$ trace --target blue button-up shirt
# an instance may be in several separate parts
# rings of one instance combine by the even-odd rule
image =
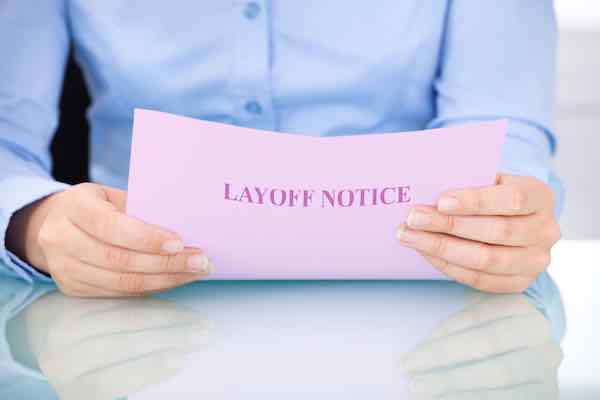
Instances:
[[[331,0],[281,1],[258,0],[252,1],[76,0],[0,1],[0,199],[0,272],[28,279],[47,279],[5,249],[4,238],[11,214],[29,203],[66,187],[50,178],[49,144],[57,124],[57,108],[65,65],[70,45],[83,71],[93,100],[88,116],[91,127],[91,177],[94,182],[126,188],[133,107],[141,107],[260,129],[325,136],[415,130],[506,117],[511,122],[500,169],[504,172],[535,176],[552,185],[560,200],[562,192],[549,167],[554,145],[552,130],[556,30],[552,1],[394,0],[354,1]]]

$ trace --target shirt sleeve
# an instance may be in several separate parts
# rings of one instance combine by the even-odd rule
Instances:
[[[552,0],[539,0],[533,1],[511,0],[493,1],[449,0],[446,18],[445,34],[441,51],[439,68],[435,84],[437,114],[428,127],[433,128],[469,122],[505,118],[509,120],[508,133],[501,159],[500,172],[535,177],[550,185],[556,196],[556,216],[560,214],[564,200],[563,186],[551,168],[551,161],[556,145],[553,129],[553,116],[555,96],[556,43],[557,39],[556,24]]]
[[[0,275],[9,275],[30,281],[35,280],[51,280],[6,250],[6,231],[12,215],[21,208],[45,196],[64,189],[66,185],[53,180],[50,173],[50,162],[49,145],[58,122],[58,105],[69,44],[69,33],[63,0],[26,1],[18,0],[3,0],[0,5],[0,92]]]

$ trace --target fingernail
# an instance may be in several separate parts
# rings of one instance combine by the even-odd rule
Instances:
[[[415,241],[416,239],[416,235],[408,230],[406,228],[403,224],[398,229],[396,233],[396,236],[399,241],[406,243],[411,243]]]
[[[438,202],[438,210],[443,212],[444,211],[452,211],[458,209],[459,205],[459,201],[456,198],[448,196],[443,196]]]
[[[208,265],[207,263],[206,273],[209,274],[213,272],[214,268],[214,267],[211,261],[209,259]]]
[[[195,280],[199,281],[203,281],[206,280],[207,276],[211,274],[214,268],[213,269],[213,264],[209,261],[205,271],[195,273]]]
[[[423,227],[429,225],[431,221],[431,217],[427,214],[421,211],[411,210],[407,219],[407,224],[411,227],[416,227],[414,228]]]
[[[174,254],[181,252],[184,248],[184,247],[183,243],[179,240],[169,240],[165,242],[164,242],[162,246],[163,251],[167,253]]]
[[[188,265],[191,271],[196,272],[208,273],[211,272],[211,265],[209,260],[207,256],[203,254],[199,255],[193,255],[188,258]]]

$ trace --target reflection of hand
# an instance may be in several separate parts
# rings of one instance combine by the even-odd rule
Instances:
[[[39,366],[62,399],[110,399],[135,392],[147,385],[165,380],[173,376],[182,367],[185,354],[198,350],[205,345],[210,324],[195,313],[168,302],[152,299],[97,300],[68,298],[56,292],[40,299],[29,308],[26,316],[28,336],[33,350],[37,357]]]
[[[81,297],[121,297],[156,292],[185,284],[206,277],[212,267],[206,256],[198,249],[185,248],[177,234],[125,215],[126,192],[86,182],[55,194],[24,208],[13,217],[7,233],[7,246],[33,265],[51,274],[60,289],[66,294]]]
[[[435,267],[448,276],[460,282],[484,291],[495,292],[523,292],[550,263],[550,248],[560,239],[560,230],[554,215],[554,200],[552,191],[548,185],[532,177],[498,174],[496,185],[486,187],[455,190],[443,194],[438,203],[437,209],[429,206],[419,206],[412,210],[407,219],[407,225],[402,225],[398,231],[398,237],[401,243],[418,251]]]
[[[552,341],[550,323],[521,295],[482,295],[483,299],[451,317],[438,326],[430,336],[404,357],[403,366],[411,382],[411,387],[415,399],[528,399],[558,399],[557,370],[562,358],[561,348]]]

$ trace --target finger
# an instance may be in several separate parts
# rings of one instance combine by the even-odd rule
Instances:
[[[543,271],[550,262],[549,250],[531,247],[510,247],[493,245],[455,237],[440,233],[434,233],[414,230],[403,225],[397,231],[399,243],[417,250],[424,254],[444,260],[448,263],[467,268],[476,272],[483,272],[501,275],[527,275],[534,276]]]
[[[536,314],[531,314],[506,318],[494,321],[476,328],[463,331],[435,341],[421,343],[412,351],[404,356],[402,362],[403,369],[409,373],[419,373],[431,370],[494,356],[523,348],[537,346],[552,342],[552,331],[549,321],[538,311]]]
[[[99,240],[79,229],[67,239],[62,239],[61,246],[66,253],[87,263],[118,272],[131,272],[155,274],[189,272],[208,272],[212,271],[212,265],[207,257],[201,250],[193,248],[185,248],[181,253],[165,255],[144,253],[113,245]]]
[[[527,297],[521,294],[495,295],[486,294],[486,299],[470,306],[459,312],[451,316],[437,325],[432,331],[427,340],[435,340],[462,331],[475,328],[493,321],[505,318],[538,313],[537,309],[527,300]]]
[[[212,325],[209,320],[196,313],[162,300],[147,298],[136,298],[134,299],[122,299],[120,306],[98,313],[91,313],[73,321],[65,321],[64,331],[67,338],[72,337],[72,342],[77,342],[84,337],[99,336],[97,335],[120,333],[131,331],[143,331],[151,329],[166,328],[176,325],[181,326],[192,324],[196,326],[204,325],[209,329]]]
[[[434,207],[426,206],[417,206],[410,211],[406,221],[410,228],[433,232],[445,233],[462,238],[493,244],[499,244],[507,246],[524,246],[535,245],[542,240],[550,245],[556,236],[558,236],[558,232],[550,232],[546,235],[540,235],[547,230],[554,229],[558,230],[558,226],[554,222],[539,215],[517,216],[462,216],[448,215],[438,212]]]
[[[109,366],[128,362],[128,360],[136,359],[145,355],[161,351],[178,350],[195,351],[205,348],[209,339],[209,334],[205,324],[198,326],[194,325],[176,326],[165,328],[136,331],[88,337],[70,347],[68,352],[63,346],[54,346],[50,343],[40,358],[47,370],[55,371],[55,376],[60,376],[60,381],[67,382],[75,379],[80,375]]]
[[[106,366],[97,370],[93,370],[79,375],[68,382],[57,382],[58,378],[51,379],[51,383],[58,386],[56,389],[62,399],[74,399],[99,400],[123,398],[133,393],[137,393],[149,385],[156,384],[174,377],[183,368],[186,353],[179,351],[166,351],[153,353],[119,364]],[[94,389],[90,394],[90,388]]]
[[[68,285],[70,286],[65,286],[59,287],[60,290],[64,295],[77,298],[88,298],[92,299],[94,298],[98,299],[103,298],[121,298],[125,297],[136,296],[136,294],[132,294],[122,293],[115,291],[108,290],[84,284],[81,282],[76,282],[74,281]]]
[[[555,375],[561,359],[560,347],[551,341],[544,345],[531,348],[526,348],[480,360],[467,364],[460,364],[449,369],[435,370],[414,376],[411,382],[412,393],[437,397],[444,394],[460,392],[468,392],[476,390],[484,390],[492,387],[498,390],[516,385],[533,382],[540,382]]]
[[[95,287],[101,289],[118,292],[119,294],[140,295],[152,293],[169,289],[206,278],[207,273],[185,273],[163,274],[151,274],[128,272],[117,272],[100,268],[80,261],[75,259],[70,259],[62,264],[62,275],[68,276],[72,279]]]
[[[173,254],[182,251],[184,247],[180,237],[175,233],[126,215],[113,204],[109,202],[110,197],[106,194],[105,189],[94,186],[98,198],[92,196],[87,192],[79,192],[72,205],[67,211],[70,221],[91,235],[109,244],[142,252],[158,254]]]
[[[461,215],[526,215],[548,209],[552,202],[552,195],[550,190],[544,183],[533,178],[525,177],[515,177],[507,181],[501,179],[497,185],[477,188],[459,189],[446,192],[440,198],[437,205],[438,210],[444,214]]]
[[[53,326],[52,332],[59,333],[59,337],[52,338],[52,343],[59,344],[64,347],[80,342],[86,338],[114,334],[119,334],[136,331],[140,332],[153,329],[166,328],[173,326],[182,326],[192,324],[196,326],[206,325],[208,330],[212,327],[212,323],[195,312],[188,311],[180,306],[176,306],[166,301],[149,298],[135,298],[133,299],[123,299],[115,300],[115,304],[108,308],[91,312],[73,319],[65,317],[58,320]]]
[[[105,186],[100,186],[100,188],[104,193],[104,195],[107,201],[115,206],[118,211],[124,212],[126,211],[127,193],[126,191],[118,189]]]
[[[52,276],[60,291],[65,295],[70,297],[87,298],[112,298],[134,296],[134,294],[130,294],[120,293],[114,290],[102,288],[90,285],[85,282],[72,279],[68,277],[52,275]]]
[[[525,291],[534,279],[533,277],[517,275],[496,275],[480,271],[469,269],[458,265],[452,264],[443,259],[422,254],[434,267],[447,276],[456,281],[463,284],[485,292],[498,293],[521,293]]]

